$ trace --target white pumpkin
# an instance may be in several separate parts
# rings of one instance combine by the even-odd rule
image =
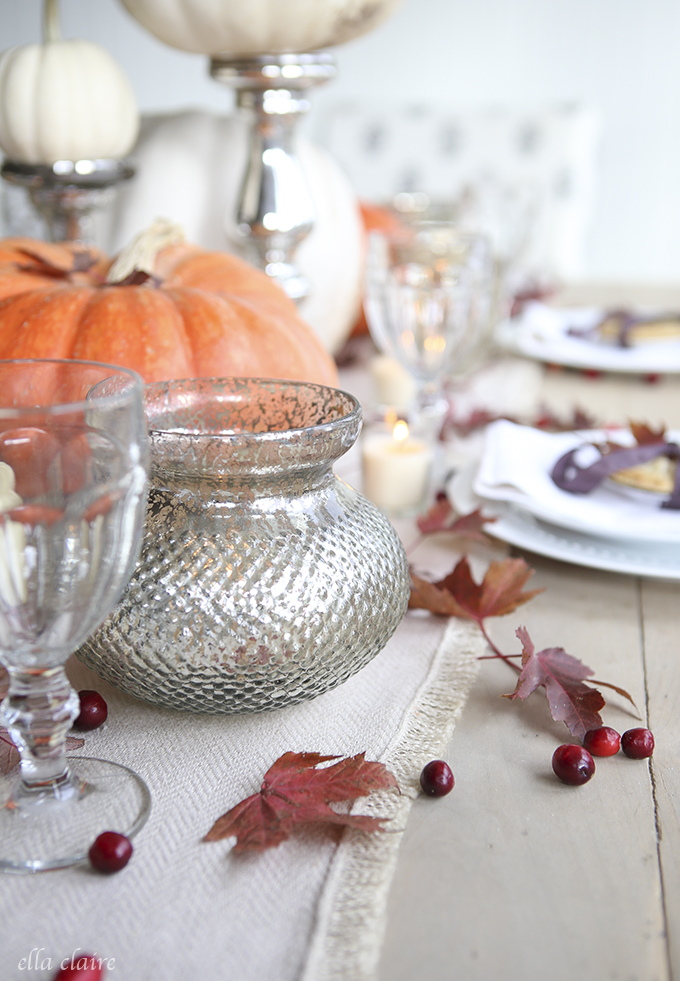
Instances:
[[[51,165],[59,160],[118,158],[125,156],[134,144],[139,129],[139,113],[133,88],[127,77],[109,52],[98,44],[80,39],[60,40],[56,16],[56,0],[45,0],[45,38],[43,44],[28,44],[8,49],[0,55],[0,146],[10,160],[21,163]]]
[[[345,42],[371,30],[389,16],[403,0],[121,0],[124,5],[140,24],[169,46],[196,53],[213,54],[224,52],[238,55],[307,52]]]
[[[106,246],[113,253],[160,215],[182,226],[188,239],[210,250],[238,251],[230,235],[247,158],[249,125],[241,116],[221,116],[204,111],[188,110],[180,113],[144,118],[134,155],[136,176],[121,186],[110,217]],[[310,294],[299,306],[301,315],[312,325],[331,354],[337,352],[349,334],[359,312],[363,271],[364,233],[356,195],[341,169],[326,152],[303,138],[299,140],[298,155],[316,211],[314,228],[296,251],[295,262],[310,284]]]

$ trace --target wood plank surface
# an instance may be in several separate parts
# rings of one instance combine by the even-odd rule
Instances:
[[[642,587],[643,632],[649,723],[657,741],[651,762],[659,829],[659,846],[668,931],[669,952],[673,978],[680,978],[680,629],[680,597],[678,587],[673,584],[645,582]]]
[[[522,704],[498,697],[514,688],[515,675],[503,662],[486,661],[450,747],[449,757],[457,784],[447,799],[417,801],[406,833],[390,898],[388,927],[380,969],[381,981],[407,981],[421,977],[436,981],[460,978],[470,981],[556,981],[622,979],[661,981],[669,978],[651,782],[647,763],[618,757],[598,761],[596,775],[583,788],[564,787],[551,772],[551,756],[558,743],[572,741],[566,728],[550,719],[545,699],[537,692]],[[493,623],[491,635],[504,652],[519,650],[513,629],[524,623],[538,646],[561,646],[590,665],[599,677],[625,687],[644,707],[645,685],[640,632],[638,583],[632,578],[589,571],[529,556],[544,594],[514,614]],[[608,703],[605,720],[618,729],[638,723],[617,695]]]
[[[583,787],[564,787],[551,772],[551,756],[559,743],[574,741],[565,726],[551,721],[546,700],[539,691],[523,703],[499,697],[514,689],[516,674],[500,660],[485,661],[447,752],[457,783],[449,797],[414,802],[390,895],[387,928],[379,971],[380,981],[607,981],[680,981],[680,585],[597,571],[522,553],[536,573],[529,584],[546,590],[514,614],[488,622],[493,641],[506,653],[520,653],[515,628],[525,624],[537,647],[561,646],[591,667],[596,678],[624,687],[633,696],[640,715],[620,696],[604,687],[603,721],[620,731],[648,723],[656,735],[653,761],[632,761],[623,755],[597,760],[595,777]],[[633,419],[680,429],[680,377],[667,375],[652,383],[639,376],[587,376],[574,370],[540,367],[531,391],[523,392],[523,412],[530,403],[566,418],[579,406],[601,421],[624,424]],[[428,539],[408,555],[417,570],[438,577],[451,570],[458,556],[455,543],[442,534]],[[478,579],[491,558],[509,552],[500,542],[494,549],[476,548],[470,558]],[[597,292],[573,290],[563,296],[565,305],[596,302]],[[630,300],[613,290],[611,302],[654,302],[654,291],[631,291]],[[484,395],[484,378],[471,399]],[[364,375],[361,399],[370,398]],[[679,290],[668,299],[680,303]]]

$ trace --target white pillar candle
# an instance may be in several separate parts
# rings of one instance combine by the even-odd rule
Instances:
[[[25,536],[23,526],[19,523],[11,520],[4,514],[21,505],[22,500],[15,490],[15,475],[13,469],[6,463],[0,461],[0,596],[7,607],[15,607],[27,601],[27,591],[24,572],[24,558]]]
[[[370,363],[370,370],[375,390],[377,402],[382,405],[405,409],[411,404],[416,394],[416,385],[414,380],[407,370],[395,359],[385,355],[381,355],[372,359]]]
[[[369,431],[364,437],[362,443],[362,458],[363,492],[377,506],[390,513],[414,511],[424,504],[427,492],[433,455],[432,449],[424,442],[409,435],[407,423],[401,421],[396,423],[391,433]]]

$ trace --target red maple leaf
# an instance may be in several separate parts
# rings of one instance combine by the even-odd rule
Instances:
[[[237,836],[233,852],[261,851],[278,845],[289,837],[296,826],[313,823],[343,825],[369,832],[382,830],[383,819],[369,816],[341,813],[332,809],[328,804],[353,801],[380,789],[399,789],[396,779],[382,763],[366,761],[364,752],[347,758],[309,753],[287,752],[277,759],[265,774],[260,791],[237,804],[217,820],[203,840],[214,841]],[[319,766],[332,760],[339,761],[329,766]]]
[[[655,430],[645,423],[639,423],[632,421],[630,423],[630,429],[638,445],[651,445],[665,442],[666,438],[664,425],[659,430]]]
[[[572,411],[571,417],[561,418],[552,412],[548,406],[542,406],[538,416],[531,424],[536,428],[553,432],[562,432],[576,430],[588,430],[596,428],[596,419],[577,405]]]
[[[4,727],[0,727],[0,775],[5,776],[16,766],[20,759],[18,751],[13,741],[8,732]]]
[[[435,502],[428,510],[425,514],[419,516],[416,522],[418,528],[422,534],[430,534],[449,530],[455,519],[456,514],[446,495],[439,493]]]
[[[561,648],[549,648],[537,652],[526,629],[521,626],[515,633],[523,645],[522,660],[522,669],[514,692],[503,697],[525,699],[539,687],[544,686],[552,717],[556,721],[563,721],[575,737],[582,739],[588,730],[602,726],[602,720],[599,711],[606,703],[600,692],[584,683],[585,678],[592,676],[593,671]]]
[[[0,726],[0,776],[5,776],[20,762],[20,755],[11,736],[6,728]],[[66,738],[65,748],[67,752],[80,748],[84,745],[84,739],[70,736]]]
[[[449,532],[465,538],[487,543],[489,539],[483,530],[485,524],[494,522],[497,518],[491,517],[484,517],[480,509],[459,517],[445,495],[439,495],[436,501],[428,511],[417,519],[417,525],[420,531],[424,535],[442,532]]]
[[[451,615],[474,620],[481,624],[485,617],[504,615],[513,611],[543,590],[522,591],[527,581],[533,575],[533,571],[522,558],[508,558],[490,563],[481,583],[477,584],[473,579],[467,558],[463,557],[445,578],[435,583],[427,582],[412,573],[409,607],[425,609],[441,615]]]

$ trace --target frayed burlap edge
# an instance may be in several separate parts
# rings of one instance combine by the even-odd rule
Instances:
[[[381,759],[397,778],[402,794],[380,793],[358,803],[351,811],[389,818],[388,831],[374,834],[347,831],[339,845],[323,889],[306,964],[300,981],[374,981],[386,924],[387,899],[401,840],[411,806],[419,790],[418,778],[422,767],[431,759],[440,757],[445,750],[478,672],[478,658],[485,646],[477,625],[466,621],[450,619],[427,675]]]

